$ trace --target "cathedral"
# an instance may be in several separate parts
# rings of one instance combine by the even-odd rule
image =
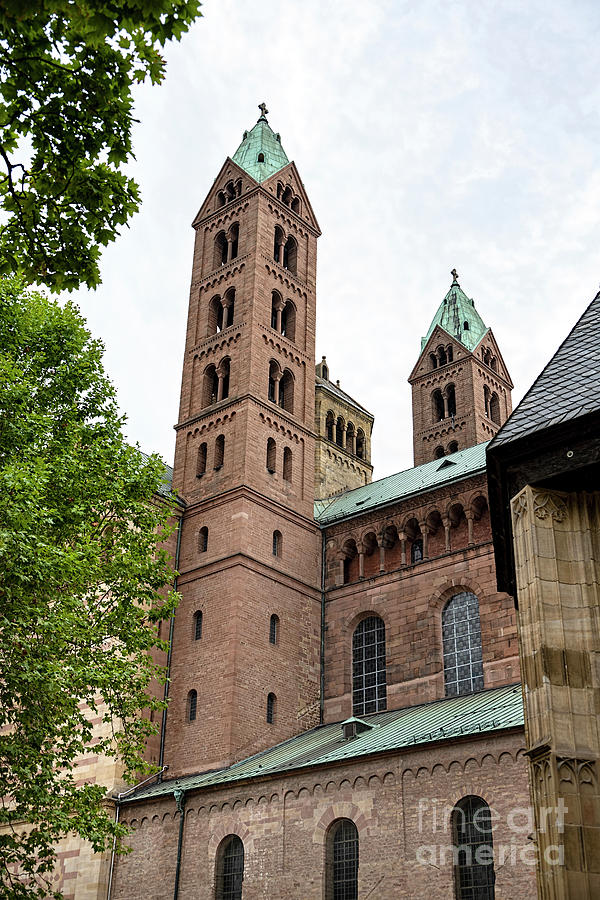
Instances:
[[[172,486],[179,500],[180,527],[174,552],[181,600],[170,629],[169,705],[149,754],[162,773],[116,799],[116,814],[131,827],[129,855],[101,858],[95,875],[97,890],[78,891],[77,853],[64,860],[66,895],[117,900],[259,900],[337,900],[420,898],[431,900],[524,900],[535,894],[535,867],[515,607],[512,596],[497,589],[486,471],[486,448],[511,412],[511,379],[496,339],[459,283],[457,271],[422,337],[409,378],[412,390],[414,467],[372,482],[370,412],[341,388],[324,357],[315,367],[317,219],[299,172],[271,127],[263,104],[258,121],[223,165],[193,222],[195,241]]]

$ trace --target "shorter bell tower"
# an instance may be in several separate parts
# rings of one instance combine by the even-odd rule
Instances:
[[[452,270],[452,284],[434,316],[426,336],[422,338],[419,358],[409,378],[412,390],[414,461],[415,466],[491,439],[512,412],[511,392],[513,384],[491,329],[485,325],[474,304],[460,287],[456,270]]]

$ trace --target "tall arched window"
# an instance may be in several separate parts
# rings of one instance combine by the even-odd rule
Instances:
[[[225,294],[223,306],[224,309],[223,314],[223,327],[227,328],[234,324],[235,306],[235,288],[231,287]]]
[[[203,616],[202,611],[198,610],[194,615],[194,625],[193,630],[194,640],[200,640],[202,637],[202,624]]]
[[[329,411],[326,417],[326,436],[329,441],[334,441],[334,417],[333,412]]]
[[[282,536],[280,531],[276,530],[273,532],[272,545],[272,551],[273,555],[278,557],[281,556],[282,550]]]
[[[208,315],[208,336],[210,336],[220,332],[223,327],[223,307],[220,295],[215,295],[210,301]]]
[[[336,422],[335,433],[335,440],[336,444],[341,447],[343,446],[344,430],[344,422],[343,417],[339,416]]]
[[[491,812],[487,803],[478,796],[467,796],[460,800],[452,812],[453,847],[455,856],[455,900],[495,900],[495,877],[493,861],[493,842]]]
[[[500,424],[500,404],[498,395],[495,391],[490,397],[489,408],[490,417],[492,421],[496,424]]]
[[[197,690],[192,690],[188,692],[187,701],[187,708],[186,713],[187,721],[190,722],[195,721],[197,713]]]
[[[218,395],[218,388],[219,380],[215,366],[212,364],[207,367],[204,373],[203,388],[203,399],[202,406],[204,408],[214,403],[216,403]]]
[[[227,264],[228,244],[225,232],[221,231],[215,238],[214,253],[214,268]]]
[[[444,399],[440,389],[436,389],[432,394],[432,411],[434,423],[443,420],[445,417],[445,412]]]
[[[442,615],[442,627],[445,683],[447,696],[453,696],[472,693],[483,689],[484,685],[479,607],[477,596],[470,592],[462,592],[453,596],[445,606]]]
[[[291,236],[289,236],[285,244],[283,250],[283,266],[293,274],[297,274],[297,244],[295,239]]]
[[[447,414],[449,416],[456,416],[456,405],[455,388],[453,384],[447,385],[446,392]]]
[[[333,822],[327,835],[326,854],[326,889],[325,894],[326,900],[357,900],[358,893],[359,840],[356,825],[351,820],[343,818]]]
[[[278,405],[282,408],[291,413],[294,411],[294,379],[290,369],[285,369],[279,383],[279,390]]]
[[[293,342],[295,341],[296,321],[296,309],[293,303],[289,300],[287,300],[282,311],[281,322],[281,334]]]
[[[266,461],[266,468],[270,474],[274,474],[276,470],[276,441],[272,438],[268,438],[267,442]]]
[[[196,474],[199,479],[202,475],[206,473],[207,457],[207,446],[206,441],[200,444],[198,449]]]
[[[203,553],[207,551],[208,545],[208,528],[205,526],[200,529],[199,534],[199,552]]]
[[[274,233],[274,260],[282,265],[283,262],[283,249],[285,241],[284,232],[280,226],[275,226]]]
[[[242,889],[244,870],[244,848],[241,840],[236,834],[225,837],[217,851],[216,880],[216,900],[242,900]]]
[[[363,459],[365,458],[365,448],[366,444],[365,439],[365,435],[362,429],[358,428],[356,435],[356,454],[358,458]]]
[[[239,224],[235,223],[231,227],[228,234],[228,238],[230,247],[230,259],[234,259],[238,257],[239,234]]]
[[[267,699],[266,720],[267,724],[275,724],[276,700],[276,695],[273,693],[269,693]]]
[[[412,541],[411,546],[411,564],[414,564],[423,560],[423,542],[422,538],[417,538]]]
[[[357,716],[373,713],[386,709],[386,663],[385,624],[379,616],[370,616],[362,620],[354,632],[352,643],[353,667],[353,714]]]
[[[270,619],[269,642],[274,645],[278,644],[279,630],[279,619],[276,614],[272,614]]]
[[[283,454],[283,479],[288,482],[292,483],[292,452],[289,447],[285,447]]]
[[[214,469],[219,470],[223,467],[224,461],[225,439],[225,435],[219,435],[216,439],[215,443],[214,464]]]

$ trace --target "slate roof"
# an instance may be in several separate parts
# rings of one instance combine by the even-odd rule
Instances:
[[[421,350],[423,350],[436,325],[440,325],[447,333],[454,337],[470,351],[474,350],[488,330],[474,306],[474,301],[467,297],[455,279],[438,309],[433,319],[426,335],[421,341]],[[466,322],[469,329],[463,328]]]
[[[335,521],[357,515],[379,506],[389,504],[464,478],[478,472],[485,471],[487,442],[485,442],[384,478],[344,493],[331,499],[316,501],[314,516],[320,526],[328,525]]]
[[[600,403],[600,296],[599,292],[503,426],[490,443],[490,451],[513,441],[598,410]]]
[[[374,418],[372,414],[349,395],[335,384],[328,380],[316,374],[316,384],[331,392],[335,396],[343,402],[354,407],[372,419]]]
[[[244,132],[244,138],[234,154],[232,159],[259,183],[264,181],[289,163],[289,160],[281,144],[280,135],[273,132],[265,116],[261,116],[254,127],[248,132]],[[258,158],[259,153],[264,154],[264,161],[259,163]]]
[[[384,712],[361,718],[372,727],[352,739],[344,740],[340,723],[321,725],[229,767],[165,781],[142,788],[124,802],[129,802],[171,794],[175,789],[192,790],[280,774],[293,770],[347,761],[365,756],[413,747],[426,744],[523,726],[523,714],[521,685],[512,685],[463,696],[449,698],[399,710]]]

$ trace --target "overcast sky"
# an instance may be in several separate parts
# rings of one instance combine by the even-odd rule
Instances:
[[[318,253],[316,358],[326,353],[332,378],[374,414],[373,457],[376,478],[412,466],[412,430],[409,374],[420,350],[420,341],[451,282],[450,269],[457,268],[462,286],[496,336],[515,385],[514,402],[522,396],[596,292],[600,278],[600,61],[599,44],[600,4],[594,0],[256,0],[205,0],[203,16],[181,43],[168,48],[167,78],[161,87],[142,86],[137,93],[134,176],[142,187],[143,207],[127,231],[102,255],[102,287],[75,295],[94,334],[106,341],[106,368],[117,386],[129,437],[172,463],[194,236],[190,224],[220,168],[258,118],[257,104],[264,100],[289,158],[296,162],[322,230]]]

